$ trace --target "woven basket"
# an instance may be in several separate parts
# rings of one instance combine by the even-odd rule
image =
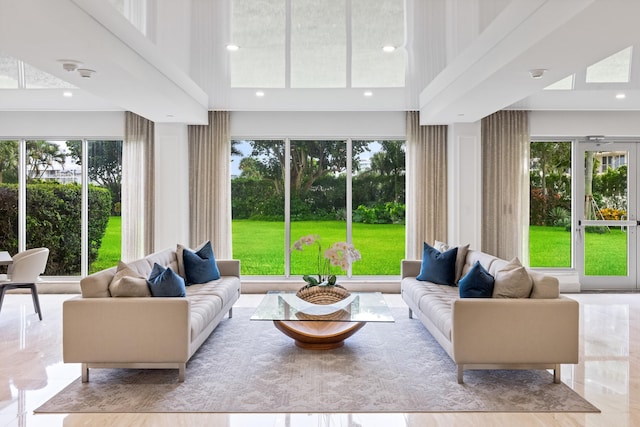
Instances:
[[[350,292],[340,285],[335,285],[333,286],[323,286],[303,287],[297,291],[296,296],[301,299],[314,304],[325,305],[331,304],[342,300],[350,296]]]

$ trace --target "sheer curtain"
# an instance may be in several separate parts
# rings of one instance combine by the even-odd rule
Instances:
[[[189,156],[190,219],[190,243],[192,247],[207,240],[211,240],[216,258],[232,258],[230,157],[231,147],[229,132],[229,112],[219,111],[209,111],[209,125],[189,125],[188,130]]]
[[[529,191],[528,166],[529,162],[530,140],[527,111],[500,111],[483,119],[481,123],[482,149],[483,196],[482,219],[482,251],[504,259],[511,259],[516,256],[525,264],[528,260]]]
[[[406,168],[406,259],[421,259],[423,242],[433,244],[435,239],[447,242],[447,126],[420,126],[419,119],[419,112],[409,111],[407,115]]]
[[[122,260],[131,261],[141,258],[154,251],[154,127],[154,123],[142,117],[130,112],[125,112],[125,137],[122,156]]]

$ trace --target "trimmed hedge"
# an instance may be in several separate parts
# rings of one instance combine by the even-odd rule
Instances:
[[[79,275],[81,271],[81,186],[73,184],[39,183],[35,184],[27,184],[27,248],[48,247],[50,252],[45,275]],[[89,210],[89,263],[93,262],[97,257],[106,228],[111,210],[111,195],[109,190],[91,185],[88,192]],[[0,248],[16,254],[18,245],[18,186],[14,184],[2,184],[0,188]]]

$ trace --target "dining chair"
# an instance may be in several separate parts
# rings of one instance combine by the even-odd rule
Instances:
[[[35,311],[38,315],[40,320],[42,320],[42,315],[37,290],[36,283],[41,275],[45,270],[49,252],[49,248],[34,248],[18,253],[13,256],[13,263],[8,266],[7,273],[5,281],[0,281],[0,311],[6,291],[13,289],[30,289],[32,296]]]

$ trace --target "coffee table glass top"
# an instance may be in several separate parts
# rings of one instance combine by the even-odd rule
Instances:
[[[250,320],[313,321],[375,322],[394,322],[392,314],[384,299],[381,292],[354,292],[346,299],[330,305],[318,305],[309,303],[297,297],[295,292],[270,291],[265,296],[252,315]]]

